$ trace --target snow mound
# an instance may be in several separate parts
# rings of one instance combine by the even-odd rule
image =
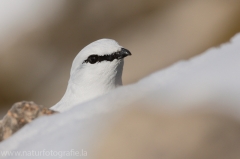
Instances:
[[[59,158],[57,152],[70,151],[78,151],[81,153],[89,150],[93,142],[97,137],[108,125],[108,119],[116,112],[127,107],[132,103],[146,101],[154,106],[148,105],[148,109],[156,109],[156,105],[160,107],[160,103],[167,103],[168,107],[161,106],[162,108],[172,110],[187,110],[192,108],[188,106],[205,101],[215,101],[215,102],[228,105],[228,107],[217,107],[212,109],[227,111],[238,117],[240,113],[240,107],[236,107],[240,102],[240,38],[240,34],[238,34],[228,43],[224,44],[217,48],[213,48],[208,50],[204,53],[189,60],[179,62],[168,68],[159,71],[145,78],[134,84],[121,87],[116,89],[105,95],[84,103],[77,105],[70,110],[60,114],[53,115],[49,117],[42,117],[27,125],[22,129],[11,137],[0,144],[0,152],[3,157],[3,152],[12,152],[12,153],[27,151],[36,151],[45,153],[44,158]],[[16,158],[15,154],[8,155],[5,158]],[[35,158],[43,158],[42,156],[35,154]],[[18,155],[18,158],[27,158],[24,156]],[[83,156],[86,158],[91,156]]]

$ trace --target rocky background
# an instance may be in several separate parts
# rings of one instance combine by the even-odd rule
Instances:
[[[130,1],[124,0],[118,0],[114,1],[106,0],[65,0],[49,1],[47,0],[35,1],[28,0],[18,1],[9,0],[0,2],[0,108],[1,116],[3,116],[13,103],[24,100],[33,101],[42,105],[49,107],[53,105],[60,100],[66,89],[70,69],[72,61],[77,54],[83,47],[91,42],[101,38],[111,38],[116,40],[123,46],[131,51],[133,55],[125,60],[123,79],[123,84],[129,84],[137,81],[149,74],[157,70],[162,69],[180,60],[186,60],[200,53],[213,46],[217,46],[221,43],[228,41],[234,34],[240,31],[240,1],[230,0],[150,0],[134,0]]]

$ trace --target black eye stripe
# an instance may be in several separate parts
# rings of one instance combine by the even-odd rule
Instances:
[[[115,53],[108,55],[98,56],[100,55],[92,55],[87,58],[83,63],[89,63],[94,64],[91,62],[91,58],[94,57],[95,58],[96,56],[97,60],[97,61],[93,63],[105,61],[113,61],[114,59],[118,59],[121,57],[119,55],[121,54],[119,52],[115,52]]]

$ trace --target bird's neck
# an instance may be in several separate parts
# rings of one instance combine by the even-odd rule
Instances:
[[[67,90],[62,98],[56,105],[52,107],[53,109],[61,112],[67,110],[72,107],[76,105],[92,99],[101,95],[105,94],[114,89],[117,87],[122,85],[122,69],[120,72],[119,69],[115,73],[111,73],[111,77],[110,75],[99,76],[99,74],[98,77],[84,76],[78,76],[80,77],[78,80],[70,78],[68,84]],[[73,81],[78,81],[78,83],[77,83]]]
[[[123,84],[120,83],[116,84],[118,85],[113,84],[109,85],[96,85],[96,84],[85,86],[87,85],[83,85],[72,83],[70,80],[66,91],[63,97],[62,98],[53,108],[58,111],[64,111],[76,105],[92,99],[101,95],[105,94],[119,86]]]

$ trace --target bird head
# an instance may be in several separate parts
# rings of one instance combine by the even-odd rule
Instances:
[[[70,81],[76,84],[92,85],[93,87],[95,84],[110,85],[121,85],[122,81],[121,79],[123,66],[124,62],[123,59],[132,54],[128,50],[119,45],[116,41],[109,39],[101,39],[91,43],[82,49],[76,57],[73,62],[70,75]]]

